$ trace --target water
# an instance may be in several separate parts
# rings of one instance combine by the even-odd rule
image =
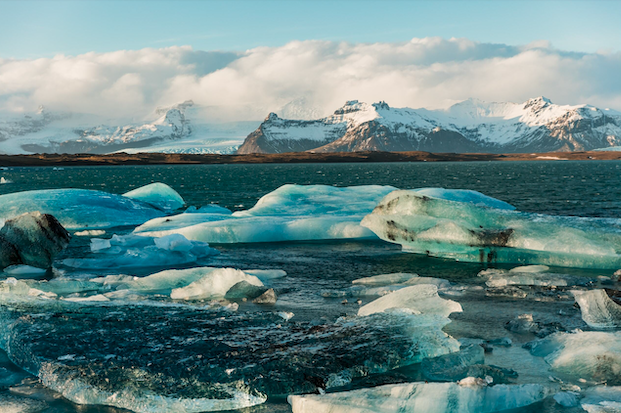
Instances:
[[[400,188],[439,187],[476,190],[515,205],[519,210],[546,214],[600,217],[621,217],[621,162],[513,162],[346,164],[230,165],[68,167],[58,172],[48,168],[13,168],[0,174],[12,183],[0,185],[0,194],[28,190],[72,187],[122,193],[152,182],[164,182],[177,190],[189,205],[198,206],[215,203],[233,210],[248,209],[261,197],[286,183],[346,186],[370,184],[390,185]],[[324,298],[321,293],[336,293],[346,290],[354,279],[385,273],[406,272],[446,279],[459,286],[479,286],[482,282],[477,276],[482,266],[402,253],[399,246],[378,241],[333,241],[238,245],[214,245],[222,253],[208,265],[242,268],[284,269],[289,275],[273,282],[280,298],[271,310],[293,312],[297,321],[304,323],[333,322],[340,316],[356,314],[358,306],[353,299],[342,305],[342,298]],[[465,337],[487,339],[511,337],[515,344],[508,348],[498,347],[486,357],[486,363],[514,369],[519,373],[517,383],[548,382],[549,370],[543,359],[533,357],[520,345],[533,339],[533,334],[514,334],[504,328],[505,323],[520,314],[531,313],[541,322],[561,322],[565,328],[585,328],[571,298],[562,291],[525,288],[529,296],[522,298],[510,294],[488,297],[483,290],[465,295],[447,297],[462,303],[465,312],[451,315],[453,322],[443,329],[457,339]],[[119,412],[114,408],[76,405],[38,386],[34,379],[28,379],[13,393],[46,400],[51,412]],[[290,411],[283,397],[274,397],[264,405],[242,410],[246,412]],[[89,240],[75,236],[70,247],[60,258],[81,256]],[[596,279],[603,272],[572,269],[556,269],[563,273]],[[560,407],[547,400],[523,411],[560,411]],[[110,269],[96,274],[76,274],[82,276],[122,273],[144,275],[140,270],[122,271]],[[265,307],[242,302],[238,311],[261,311]],[[17,372],[22,371],[6,360],[0,360],[0,367]],[[412,378],[421,378],[415,365],[402,373]],[[364,305],[373,298],[363,298]]]

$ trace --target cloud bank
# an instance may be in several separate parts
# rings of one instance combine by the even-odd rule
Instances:
[[[416,38],[404,43],[357,44],[325,41],[293,41],[281,47],[261,47],[241,52],[215,52],[195,51],[190,46],[98,53],[29,60],[0,59],[0,112],[30,112],[42,104],[53,110],[93,113],[119,118],[152,116],[155,107],[171,105],[190,99],[204,108],[204,116],[211,120],[258,120],[296,100],[294,111],[328,114],[348,100],[356,99],[371,102],[383,100],[396,107],[446,107],[453,103],[472,97],[488,101],[510,101],[519,102],[542,94],[557,103],[569,104],[587,103],[621,110],[621,53],[576,53],[557,50],[545,42],[521,46],[479,43],[464,39]]]

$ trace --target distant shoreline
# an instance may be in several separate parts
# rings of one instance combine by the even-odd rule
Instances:
[[[596,152],[592,151],[578,152],[559,152],[516,154],[498,154],[476,153],[467,154],[451,153],[433,153],[417,151],[409,152],[372,152],[317,153],[301,152],[275,154],[257,154],[237,155],[142,153],[134,154],[118,153],[105,155],[89,154],[46,154],[24,155],[0,155],[0,167],[39,166],[88,166],[121,165],[222,164],[257,164],[280,163],[347,163],[378,162],[459,162],[482,161],[536,161],[559,160],[621,160],[621,152]]]

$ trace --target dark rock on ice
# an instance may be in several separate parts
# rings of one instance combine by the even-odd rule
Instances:
[[[0,268],[6,268],[6,266],[23,264],[39,268],[47,268],[51,266],[55,256],[67,246],[71,236],[58,221],[52,215],[35,212],[31,212],[6,221],[4,225],[0,230]]]

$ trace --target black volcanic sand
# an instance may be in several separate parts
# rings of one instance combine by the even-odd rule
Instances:
[[[621,160],[621,152],[612,151],[608,152],[589,151],[579,152],[556,152],[519,154],[457,153],[434,153],[418,151],[406,152],[390,152],[367,151],[361,152],[323,153],[300,152],[276,154],[257,154],[237,155],[142,153],[134,154],[118,153],[105,155],[91,154],[45,154],[23,155],[0,155],[0,166],[73,166],[108,165],[201,164],[248,164],[271,163],[340,163],[363,162],[431,162],[488,161],[597,160]]]

